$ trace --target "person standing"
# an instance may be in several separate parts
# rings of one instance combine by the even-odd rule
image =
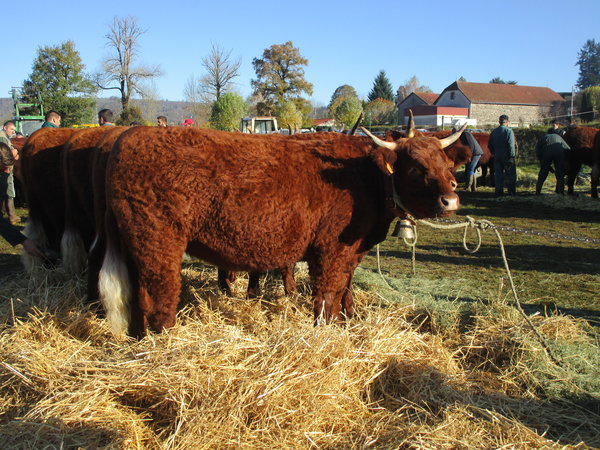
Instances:
[[[566,133],[564,129],[561,128],[561,123],[556,119],[555,119],[551,122],[552,128],[552,129],[556,135],[557,133],[561,138],[564,137],[565,133]]]
[[[0,176],[0,197],[1,203],[0,208],[8,217],[11,224],[20,223],[20,218],[16,213],[14,205],[14,198],[16,194],[14,184],[14,179],[13,172],[14,162],[19,159],[19,154],[12,144],[11,139],[15,134],[16,126],[14,121],[10,120],[4,123],[3,128],[0,132],[0,144],[4,144],[6,147],[3,151],[7,153],[3,158]]]
[[[45,122],[43,123],[41,128],[56,128],[60,127],[61,121],[61,117],[59,113],[53,110],[48,112],[47,112],[45,116]]]
[[[508,195],[515,195],[516,191],[516,187],[515,138],[512,129],[508,127],[509,121],[509,117],[504,114],[499,117],[499,126],[493,130],[490,136],[488,146],[494,158],[495,192],[496,197],[504,195],[504,177],[506,179]]]
[[[162,127],[167,127],[168,123],[168,120],[166,116],[162,115],[157,117],[157,126]]]
[[[554,162],[556,181],[555,193],[564,194],[564,185],[565,163],[566,158],[570,149],[568,145],[559,134],[559,128],[554,127],[549,129],[547,133],[538,140],[536,147],[536,153],[537,157],[540,162],[540,172],[539,170],[536,186],[536,195],[539,195],[552,165]]]
[[[113,119],[114,121],[114,114],[112,110],[106,108],[99,111],[98,116],[98,122],[100,126],[114,126]]]
[[[182,124],[184,126],[190,126],[188,127],[194,126],[195,123],[193,119],[189,118],[188,118],[184,120]]]
[[[476,182],[475,171],[480,158],[483,154],[483,150],[476,139],[471,133],[469,129],[465,129],[460,138],[461,142],[465,145],[469,147],[472,153],[472,156],[465,168],[465,189],[470,190],[474,192],[476,189]],[[452,133],[456,132],[458,128],[454,127],[452,129]]]

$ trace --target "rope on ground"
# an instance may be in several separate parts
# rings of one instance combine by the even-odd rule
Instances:
[[[516,308],[534,333],[542,346],[546,354],[553,363],[560,366],[560,362],[555,358],[545,339],[524,311],[518,297],[508,262],[502,238],[496,226],[491,222],[485,219],[475,220],[469,216],[465,216],[466,222],[455,223],[444,225],[420,219],[419,222],[435,229],[453,229],[464,228],[463,239],[463,246],[466,251],[471,254],[475,253],[480,249],[482,241],[481,236],[481,231],[490,229],[494,231],[497,237],[505,269],[507,274],[514,300],[510,305]],[[412,249],[412,261],[413,275],[416,274],[415,266],[417,237],[416,225],[413,225],[414,239],[410,241],[403,237],[404,242]],[[470,249],[467,244],[467,235],[469,229],[475,229],[477,236],[477,243],[473,249]],[[383,276],[380,266],[379,245],[377,245],[377,259],[378,271],[387,286],[392,289]]]

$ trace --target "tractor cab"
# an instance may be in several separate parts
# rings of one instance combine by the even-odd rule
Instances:
[[[260,116],[262,117],[244,118],[241,119],[240,131],[243,133],[260,134],[267,134],[274,133],[278,131],[277,121],[275,117],[265,116]]]
[[[45,120],[44,111],[41,96],[37,91],[34,96],[26,97],[23,92],[22,88],[12,87],[11,92],[14,104],[14,115],[13,119],[15,123],[17,133],[23,136],[28,136],[41,127]]]

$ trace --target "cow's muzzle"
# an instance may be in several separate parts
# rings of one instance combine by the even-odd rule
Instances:
[[[455,211],[459,209],[460,205],[459,198],[457,194],[452,192],[447,194],[441,195],[438,198],[438,208],[442,213]]]

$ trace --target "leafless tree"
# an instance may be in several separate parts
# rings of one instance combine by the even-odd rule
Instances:
[[[400,104],[405,98],[413,92],[432,92],[430,88],[421,84],[415,74],[413,77],[406,81],[404,85],[401,85],[398,89],[396,93],[396,104]]]
[[[239,75],[239,71],[241,64],[241,58],[232,58],[231,51],[227,52],[219,46],[213,44],[210,53],[202,59],[202,65],[205,70],[205,74],[198,79],[196,89],[202,100],[212,103],[217,100],[224,94],[231,91],[233,87],[233,79]]]
[[[145,89],[144,82],[151,80],[156,77],[162,76],[163,72],[159,66],[149,66],[141,63],[137,64],[135,62],[139,54],[139,39],[146,31],[141,29],[137,24],[137,18],[129,16],[124,18],[120,17],[115,17],[105,37],[108,41],[106,45],[110,48],[111,54],[101,61],[102,70],[95,74],[95,82],[100,89],[109,90],[113,89],[119,91],[121,95],[121,103],[124,110],[128,107],[130,99],[133,94],[145,95]]]

